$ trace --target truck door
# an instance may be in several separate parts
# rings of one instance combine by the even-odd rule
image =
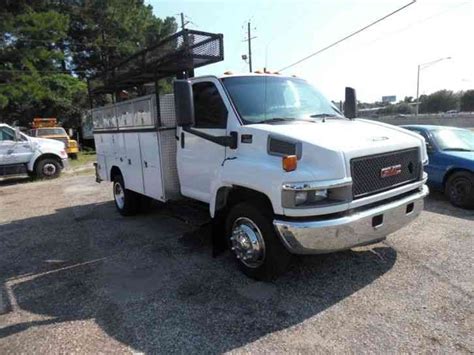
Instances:
[[[30,143],[25,136],[22,135],[22,139],[18,141],[15,140],[15,132],[13,129],[3,126],[5,127],[0,127],[0,164],[4,165],[17,164],[26,164],[30,159],[33,153],[32,148]]]
[[[226,151],[224,146],[216,143],[187,131],[180,126],[177,131],[179,140],[177,151],[177,163],[181,192],[185,196],[193,198],[205,202],[210,202],[211,190],[211,183],[215,178],[225,158]],[[193,129],[212,136],[224,136],[226,133],[228,110],[223,99],[223,91],[216,79],[204,79],[193,83],[193,91],[195,118],[195,125]]]

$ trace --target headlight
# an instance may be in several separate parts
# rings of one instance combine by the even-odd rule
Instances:
[[[320,182],[308,183],[304,183],[284,184],[282,191],[282,206],[286,208],[307,208],[342,203],[350,201],[352,197],[352,182],[349,178],[345,180],[329,181],[325,184]]]
[[[307,200],[308,196],[308,192],[306,191],[299,191],[295,193],[295,205],[300,205],[304,204]]]
[[[294,197],[295,202],[295,206],[299,206],[310,203],[309,204],[322,201],[328,198],[328,191],[327,189],[323,189],[321,190],[300,191],[296,191]]]

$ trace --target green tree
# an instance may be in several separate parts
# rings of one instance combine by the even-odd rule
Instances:
[[[143,0],[5,0],[0,9],[0,121],[12,122],[16,120],[22,125],[26,125],[36,116],[56,116],[74,126],[78,125],[81,110],[87,106],[87,93],[85,78],[95,74],[121,61],[133,53],[175,32],[177,27],[173,18],[159,19],[153,15],[151,6],[145,6]],[[167,83],[163,82],[162,86],[167,87]]]
[[[458,105],[459,96],[449,90],[441,90],[428,95],[422,95],[420,98],[420,113],[432,113],[445,112],[449,110],[456,109]]]
[[[56,45],[66,38],[69,24],[68,16],[52,10],[42,11],[34,11],[30,8],[24,7],[22,12],[17,14],[2,14],[2,35],[0,45],[0,119],[7,122],[18,121],[22,125],[26,125],[34,116],[57,115],[64,113],[64,109],[72,104],[72,98],[85,93],[86,87],[80,79],[62,71],[63,63],[66,59],[65,53]]]
[[[468,90],[463,93],[460,100],[460,107],[461,111],[474,111],[474,90]]]

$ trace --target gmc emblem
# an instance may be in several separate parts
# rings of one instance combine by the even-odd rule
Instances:
[[[397,164],[399,165],[395,165],[387,167],[381,169],[380,174],[381,178],[384,178],[399,175],[402,171],[401,164]]]

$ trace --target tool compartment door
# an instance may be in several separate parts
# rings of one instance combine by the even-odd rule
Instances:
[[[139,133],[142,158],[144,194],[155,199],[163,201],[165,200],[164,196],[162,174],[160,161],[159,142],[158,132],[142,132],[144,133]]]
[[[125,188],[143,194],[144,191],[143,186],[143,176],[141,154],[140,144],[139,133],[133,132],[127,132],[124,136],[125,140],[126,154],[124,165],[123,173],[124,177]]]

